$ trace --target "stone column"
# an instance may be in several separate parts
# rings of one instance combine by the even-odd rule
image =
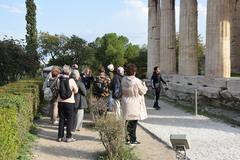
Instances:
[[[150,78],[152,74],[154,66],[159,65],[160,49],[159,43],[160,43],[160,4],[160,0],[149,0],[148,3],[149,10],[148,13],[148,53],[147,77]]]
[[[231,68],[232,72],[240,72],[240,0],[239,0],[235,2],[234,3],[232,11],[231,32]]]
[[[176,73],[176,40],[175,21],[175,0],[162,0],[161,7],[161,15],[160,22],[161,26],[160,29],[160,69],[162,73],[168,74],[172,74]]]
[[[230,77],[231,70],[230,61],[230,7],[231,9],[230,4],[233,0],[208,0],[207,7],[207,21],[206,42],[206,54],[205,73],[207,77]]]
[[[197,61],[197,42],[198,38],[197,29],[197,0],[181,0],[180,7],[180,20],[179,47],[179,74],[183,75],[194,76],[198,74]]]

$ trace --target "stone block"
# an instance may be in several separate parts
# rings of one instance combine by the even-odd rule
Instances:
[[[202,87],[206,86],[204,87],[219,88],[226,88],[227,86],[227,80],[229,79],[223,78],[217,78],[213,79],[205,77],[199,77],[198,76],[197,81],[198,88]]]
[[[240,79],[238,78],[232,78],[228,80],[227,83],[227,87],[230,91],[239,92],[240,94]]]
[[[198,90],[198,94],[201,95],[206,96],[206,97],[215,99],[220,98],[219,91],[220,93],[220,89],[218,88],[203,87],[199,87]]]
[[[221,96],[225,99],[229,99],[232,98],[232,95],[230,91],[228,90],[224,90],[219,92],[220,96]]]

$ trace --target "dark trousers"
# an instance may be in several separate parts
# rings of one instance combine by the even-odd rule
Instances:
[[[154,107],[159,107],[158,102],[160,95],[160,94],[161,89],[160,88],[156,88],[155,91],[155,98]]]
[[[67,131],[66,139],[67,138],[71,138],[72,136],[71,129],[72,131],[73,119],[74,103],[70,103],[60,102],[58,104],[59,120],[58,134],[58,138],[63,138],[64,136],[64,122],[66,123]]]
[[[135,142],[137,140],[136,135],[137,122],[139,121],[135,120],[128,120],[127,122],[126,120],[127,125],[127,129],[128,135],[130,139],[130,143]]]

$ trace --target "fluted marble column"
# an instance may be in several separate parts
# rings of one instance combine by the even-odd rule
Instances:
[[[159,43],[160,43],[160,4],[160,0],[148,0],[148,5],[149,9],[148,16],[148,58],[147,63],[148,61],[147,72],[147,77],[149,78],[151,75],[153,71],[154,66],[159,65],[160,49]]]
[[[197,29],[197,0],[181,0],[180,5],[180,20],[179,47],[179,74],[184,75],[193,76],[198,74],[197,61],[197,42],[198,38]]]
[[[233,5],[232,12],[231,30],[231,68],[232,72],[240,72],[240,0],[236,1],[235,1]]]
[[[230,77],[231,68],[230,63],[230,4],[233,0],[208,0],[207,7],[207,21],[206,42],[206,61],[205,66],[206,76],[209,77]]]
[[[162,73],[170,74],[175,73],[176,73],[176,40],[175,21],[175,0],[162,0],[161,7],[161,12],[160,25],[161,23],[160,32],[160,69]]]

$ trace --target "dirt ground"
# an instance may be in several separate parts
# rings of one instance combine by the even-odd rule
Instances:
[[[104,148],[99,138],[98,133],[87,125],[79,131],[73,133],[73,135],[78,141],[69,143],[63,142],[56,142],[57,136],[57,130],[58,126],[50,124],[50,120],[48,117],[44,117],[37,122],[39,127],[38,130],[38,134],[39,138],[33,149],[33,160],[80,160],[94,160],[98,158],[99,153],[103,152]],[[175,153],[170,149],[153,137],[139,126],[138,125],[137,134],[138,139],[141,143],[134,148],[137,156],[142,160],[175,160]],[[91,124],[87,120],[85,124]]]

